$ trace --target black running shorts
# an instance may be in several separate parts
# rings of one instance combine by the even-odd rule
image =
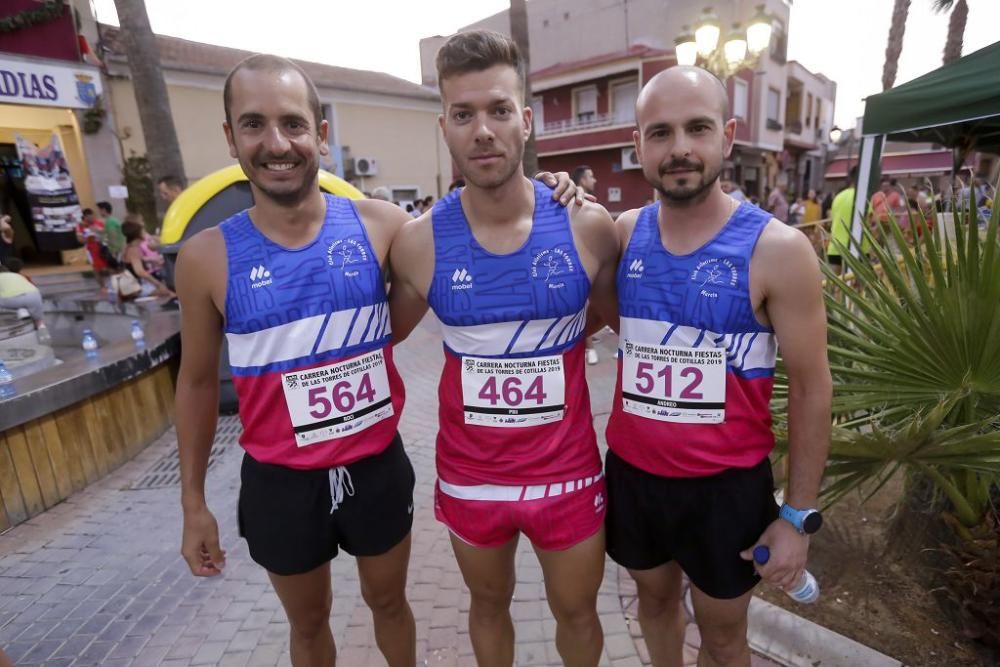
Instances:
[[[694,478],[667,478],[652,474],[633,466],[609,450],[606,461],[608,504],[606,523],[607,554],[616,562],[629,569],[647,570],[675,560],[698,589],[713,598],[728,599],[739,597],[754,587],[759,580],[752,563],[741,559],[740,552],[754,545],[762,533],[778,516],[778,507],[773,495],[774,481],[768,457],[750,469],[730,469],[713,476]]]
[[[341,548],[354,556],[375,556],[385,553],[404,539],[412,527],[414,471],[398,434],[382,453],[355,462],[340,469],[300,470],[258,462],[247,454],[243,459],[238,510],[239,533],[247,540],[252,559],[273,574],[284,575],[305,573],[333,559]],[[340,486],[342,498],[337,508],[331,512],[334,486]]]

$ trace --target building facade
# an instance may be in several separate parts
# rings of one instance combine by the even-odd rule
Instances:
[[[592,167],[598,180],[597,197],[613,214],[642,205],[655,197],[635,160],[633,137],[635,100],[639,90],[654,74],[677,63],[673,51],[674,38],[698,21],[706,3],[696,0],[621,0],[584,6],[570,0],[534,0],[528,4],[532,95],[537,149],[542,169],[570,171],[579,164]],[[754,69],[740,71],[725,82],[730,96],[730,114],[738,121],[734,151],[724,166],[723,178],[737,182],[747,194],[762,199],[780,182],[794,195],[822,189],[836,94],[835,83],[786,58],[790,3],[785,0],[767,0],[766,9],[772,17],[772,41]],[[731,0],[713,5],[723,26],[748,23],[756,7]],[[436,36],[421,40],[422,79],[426,86],[436,84],[434,56],[446,38]],[[509,13],[502,12],[460,29],[490,29],[509,34]]]
[[[321,166],[345,178],[366,193],[379,186],[389,187],[397,200],[406,201],[429,195],[437,197],[446,192],[451,178],[451,160],[438,129],[440,98],[437,90],[381,73],[297,61],[316,84],[325,118],[329,121],[330,156]],[[194,180],[233,163],[222,130],[224,115],[222,91],[226,74],[251,52],[156,35],[162,67],[188,180]],[[100,25],[104,57],[107,64],[109,97],[114,108],[117,131],[125,154],[144,154],[146,150],[125,51],[118,28]]]

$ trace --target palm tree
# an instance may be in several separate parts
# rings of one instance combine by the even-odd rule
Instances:
[[[886,50],[882,79],[883,91],[892,88],[897,75],[898,63],[901,54],[908,12],[911,0],[895,0]]]
[[[530,51],[528,21],[527,9],[525,0],[510,0],[510,21],[511,35],[521,52],[524,61],[525,81],[525,104],[529,104],[532,98],[530,78]],[[535,144],[535,134],[533,130],[525,146],[523,161],[525,173],[532,176],[538,172],[538,162]]]
[[[947,37],[943,55],[943,64],[948,64],[960,58],[962,50],[964,34],[968,16],[968,7],[967,0],[934,0],[933,6],[934,12],[941,13],[951,10],[950,16]]]
[[[161,177],[170,175],[186,181],[182,158],[171,112],[167,91],[160,64],[159,54],[143,0],[114,0],[123,38],[146,147],[153,183],[157,182]],[[163,214],[162,204],[157,197],[157,211]]]

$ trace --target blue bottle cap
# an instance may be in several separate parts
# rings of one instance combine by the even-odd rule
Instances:
[[[763,565],[769,561],[770,555],[769,548],[764,545],[756,546],[753,551],[753,558],[756,563]]]

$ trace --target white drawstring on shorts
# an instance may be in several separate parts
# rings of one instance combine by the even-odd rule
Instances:
[[[336,510],[344,499],[344,495],[353,496],[355,492],[351,475],[345,466],[340,466],[329,469],[329,477],[331,501],[330,515]]]

